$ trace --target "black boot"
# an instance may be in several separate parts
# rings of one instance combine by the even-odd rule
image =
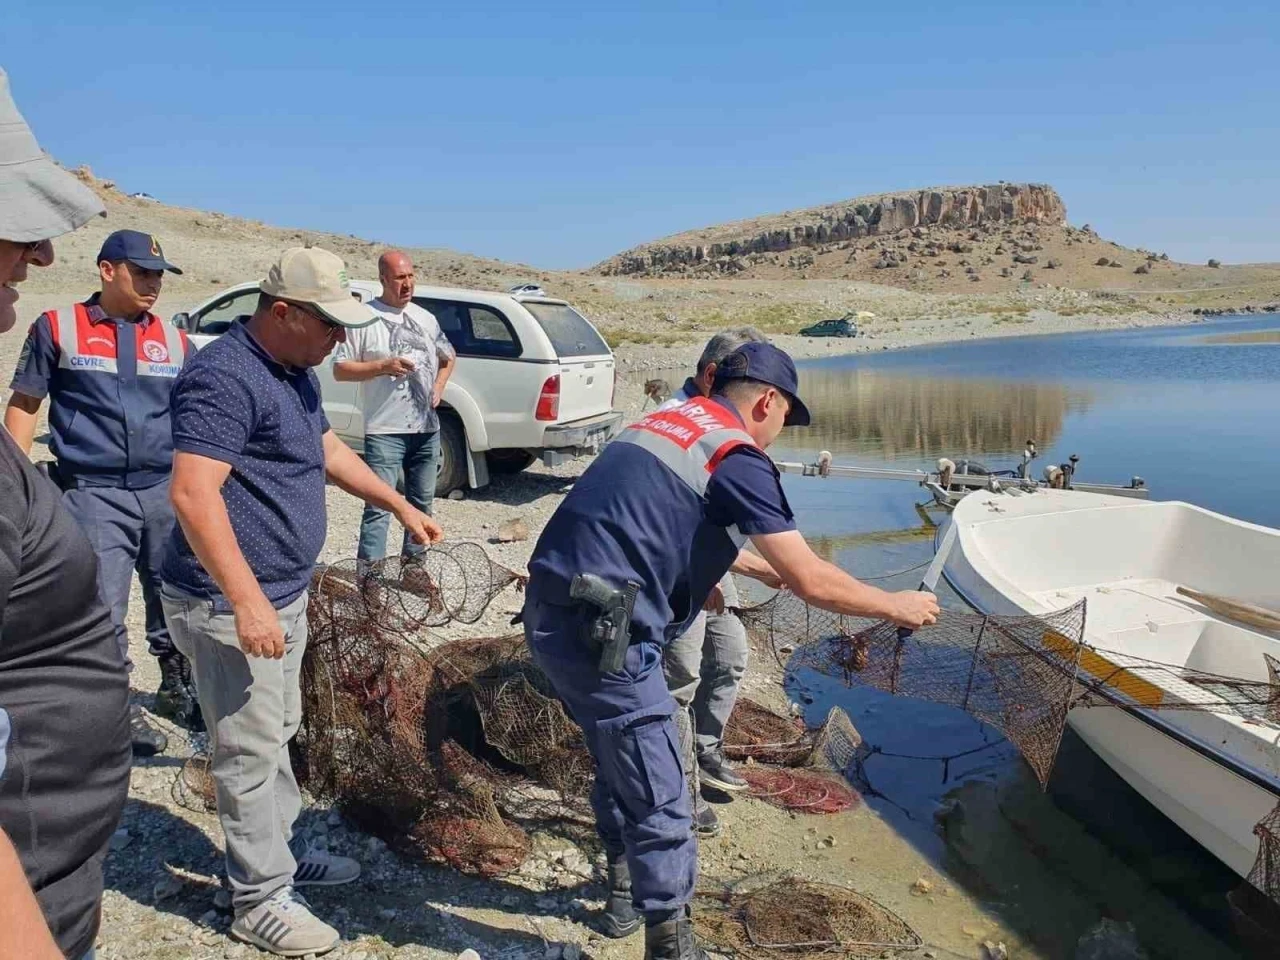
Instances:
[[[659,923],[646,925],[644,960],[711,960],[696,942],[689,908],[686,905],[676,917]]]
[[[150,757],[162,752],[166,749],[168,742],[166,734],[150,725],[140,707],[135,704],[130,704],[130,730],[133,755],[143,757]]]
[[[624,856],[608,859],[607,876],[609,895],[604,912],[599,917],[598,928],[605,936],[616,939],[628,937],[637,931],[644,921],[642,917],[632,904],[632,889],[629,866]]]
[[[162,680],[155,696],[154,712],[194,732],[201,732],[205,726],[195,696],[189,661],[177,651],[158,658]]]

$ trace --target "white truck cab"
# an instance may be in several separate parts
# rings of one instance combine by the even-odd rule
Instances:
[[[549,465],[596,452],[621,428],[622,413],[613,409],[616,370],[612,352],[593,325],[567,302],[538,293],[509,293],[417,285],[413,301],[433,314],[459,356],[441,401],[441,453],[436,495],[442,496],[462,486],[485,487],[492,472],[518,472],[538,458]],[[198,349],[226,331],[233,323],[254,314],[259,293],[256,281],[227,289],[192,310],[174,315],[173,321]],[[326,415],[335,433],[358,450],[363,448],[363,420],[359,405],[360,384],[334,380],[331,360],[316,368]],[[351,294],[365,303],[380,294],[379,283],[354,279]]]

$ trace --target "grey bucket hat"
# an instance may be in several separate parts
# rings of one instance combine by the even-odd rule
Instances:
[[[72,231],[99,214],[106,215],[104,206],[93,191],[59,166],[42,151],[10,94],[7,74],[0,68],[0,239],[18,242],[28,242],[50,239]]]

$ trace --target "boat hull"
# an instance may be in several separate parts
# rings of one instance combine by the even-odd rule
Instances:
[[[1241,876],[1247,876],[1255,862],[1259,843],[1253,828],[1280,803],[1280,781],[1274,766],[1274,746],[1280,732],[1269,730],[1270,755],[1234,754],[1221,749],[1229,740],[1214,735],[1213,715],[1191,716],[1191,712],[1111,706],[1077,706],[1068,713],[1067,723],[1108,766],[1197,842]],[[1045,597],[1086,595],[1090,589],[1068,584],[1064,592],[1055,592],[1051,583],[1041,582],[1027,595],[1010,586],[1011,573],[987,563],[979,547],[983,538],[969,535],[975,526],[992,520],[990,504],[980,514],[972,496],[946,522],[962,524],[942,571],[947,581],[968,604],[980,612],[997,615],[1045,614]],[[1117,649],[1116,638],[1134,634],[1134,629],[1098,634],[1109,625],[1106,616],[1092,617],[1092,605],[1086,621],[1086,641],[1098,649]],[[1151,635],[1161,643],[1172,644],[1175,624]],[[1111,601],[1105,586],[1101,597],[1095,592],[1090,602]],[[1136,581],[1121,581],[1114,589],[1120,592]],[[1055,548],[1071,550],[1069,539],[1055,544]],[[1093,618],[1105,621],[1100,629],[1090,628]],[[939,530],[940,543],[946,528]]]

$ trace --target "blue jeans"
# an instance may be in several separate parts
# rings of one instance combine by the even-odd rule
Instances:
[[[430,515],[435,491],[440,444],[439,432],[428,433],[366,435],[364,459],[375,474],[392,486],[396,485],[402,470],[405,478],[403,493],[412,505]],[[386,557],[386,541],[390,518],[390,512],[367,504],[362,517],[357,556],[360,561],[376,561]],[[409,556],[422,552],[425,546],[414,543],[406,530],[402,547],[402,555]]]

